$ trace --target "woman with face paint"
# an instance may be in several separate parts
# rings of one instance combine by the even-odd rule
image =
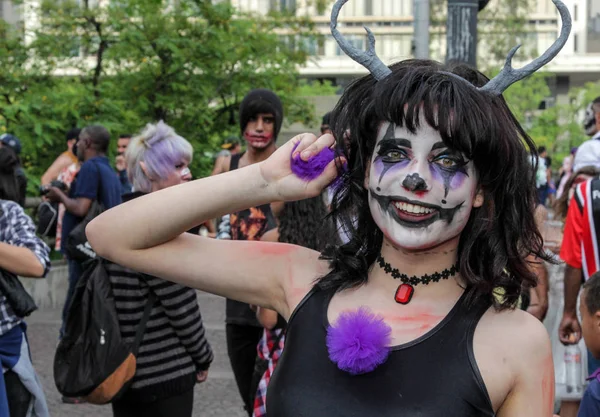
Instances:
[[[528,157],[536,148],[508,108],[501,91],[549,61],[566,41],[571,21],[563,4],[555,0],[563,19],[563,33],[551,50],[522,70],[512,70],[509,64],[493,81],[467,66],[446,66],[431,61],[407,60],[388,67],[379,61],[371,48],[366,54],[352,49],[336,30],[337,16],[345,0],[338,0],[332,12],[332,31],[343,50],[372,72],[349,86],[331,115],[333,135],[300,135],[278,149],[268,160],[245,168],[157,192],[103,213],[88,226],[88,236],[95,250],[103,256],[136,269],[209,292],[278,311],[288,322],[285,348],[267,392],[268,415],[328,417],[367,416],[413,417],[552,416],[554,397],[554,376],[549,337],[539,320],[515,307],[522,290],[537,283],[525,258],[530,254],[546,260],[541,237],[534,221],[535,181]],[[352,236],[348,243],[319,252],[289,244],[217,241],[182,234],[185,230],[210,218],[268,202],[298,200],[316,196],[339,175],[331,212]],[[349,158],[339,156],[325,165],[323,156],[336,146],[334,138],[348,138]],[[311,164],[321,166],[302,179],[296,165]],[[159,214],[169,210],[168,219]]]
[[[190,288],[152,276],[140,273],[117,264],[107,264],[122,336],[128,343],[132,343],[147,303],[152,302],[150,314],[145,327],[137,358],[137,368],[132,385],[122,397],[112,403],[114,417],[152,416],[157,417],[192,417],[194,386],[206,380],[213,357],[211,347],[206,339],[195,291]],[[192,159],[193,150],[190,143],[162,121],[155,125],[150,124],[138,135],[131,140],[126,153],[127,173],[135,191],[123,197],[124,201],[133,201],[155,192],[189,182],[192,176],[188,167]],[[171,210],[162,212],[163,219],[173,214]],[[145,210],[154,210],[149,205]]]

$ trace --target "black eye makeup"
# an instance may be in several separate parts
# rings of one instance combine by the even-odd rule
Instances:
[[[464,167],[468,162],[463,158],[459,155],[447,154],[448,153],[443,153],[439,155],[432,158],[430,162],[434,163],[443,169],[450,170],[454,171]]]

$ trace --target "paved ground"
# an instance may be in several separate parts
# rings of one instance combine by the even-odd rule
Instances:
[[[196,387],[194,406],[194,417],[243,417],[242,405],[229,364],[226,351],[226,344],[224,322],[225,302],[222,298],[206,294],[199,294],[199,302],[209,341],[215,354],[215,359],[209,373],[208,381]],[[34,313],[28,320],[28,334],[31,346],[33,361],[44,387],[52,417],[112,417],[110,406],[95,406],[87,404],[77,405],[66,405],[61,402],[61,397],[54,385],[52,370],[54,353],[60,324],[60,311],[52,309],[46,309]]]

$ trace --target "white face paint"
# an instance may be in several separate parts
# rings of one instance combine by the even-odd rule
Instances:
[[[477,179],[473,164],[461,154],[447,147],[442,140],[440,134],[421,119],[421,127],[414,135],[404,127],[399,127],[387,122],[381,124],[371,163],[368,181],[370,210],[377,225],[394,246],[410,250],[420,250],[434,247],[459,235],[467,223],[474,201],[477,185]],[[478,199],[478,205],[482,204],[482,199]]]

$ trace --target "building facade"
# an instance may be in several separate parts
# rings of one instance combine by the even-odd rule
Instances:
[[[356,48],[366,48],[367,38],[363,26],[369,27],[377,37],[376,50],[379,57],[387,64],[412,57],[414,36],[413,23],[413,0],[351,0],[342,9],[338,28]],[[590,81],[598,81],[600,77],[600,0],[563,0],[569,9],[573,18],[573,30],[568,42],[559,55],[546,67],[556,75],[555,85],[551,87],[560,95],[571,87],[580,86]],[[272,10],[288,10],[300,15],[309,15],[324,39],[309,46],[313,58],[305,67],[300,69],[302,75],[310,79],[334,79],[342,86],[346,81],[366,73],[364,68],[347,57],[339,48],[329,32],[331,1],[327,2],[328,6],[320,9],[312,1],[302,0],[228,0],[242,11],[265,14]],[[551,0],[536,0],[529,16],[527,25],[528,35],[521,42],[531,49],[544,52],[555,40],[561,24],[556,8]],[[445,34],[443,26],[431,27],[431,58],[443,61],[445,54]],[[487,7],[492,10],[501,0],[492,0]],[[480,52],[486,50],[485,39],[479,41]],[[517,56],[515,66],[520,65]]]
[[[366,48],[367,40],[364,26],[368,27],[375,33],[377,54],[387,64],[412,57],[414,37],[413,0],[351,0],[342,8],[338,28],[355,47],[362,49]],[[332,0],[211,0],[215,2],[227,1],[242,11],[263,14],[273,11],[288,11],[300,16],[309,16],[319,33],[323,35],[321,39],[312,41],[308,46],[311,58],[306,65],[299,69],[302,76],[308,79],[329,79],[342,86],[351,80],[367,72],[364,68],[346,56],[331,36],[329,26]],[[566,99],[568,89],[600,80],[600,0],[563,0],[569,9],[573,18],[573,30],[567,44],[560,53],[545,69],[556,74],[551,86],[554,96]],[[560,29],[560,20],[552,0],[533,0],[533,7],[527,21],[527,34],[524,39],[518,39],[528,50],[544,51],[554,42]],[[38,17],[27,10],[33,10],[40,0],[28,0],[19,8],[12,6],[10,0],[0,0],[0,17],[10,22],[21,20],[26,28],[36,27]],[[439,0],[429,0],[441,4],[442,15],[437,24],[431,26],[430,57],[443,62],[445,54],[445,28],[443,12],[445,5]],[[486,39],[481,37],[478,45],[480,56],[484,56],[487,48]],[[491,0],[485,11],[492,10],[505,0]],[[105,5],[117,0],[89,0],[91,4]],[[515,66],[523,65],[517,54]],[[180,0],[164,0],[170,5]],[[480,20],[479,26],[486,26],[486,21]],[[483,58],[484,63],[489,64],[488,60]]]
[[[21,19],[20,11],[18,7],[13,4],[11,0],[0,0],[0,19],[1,19],[11,24],[17,24]]]

